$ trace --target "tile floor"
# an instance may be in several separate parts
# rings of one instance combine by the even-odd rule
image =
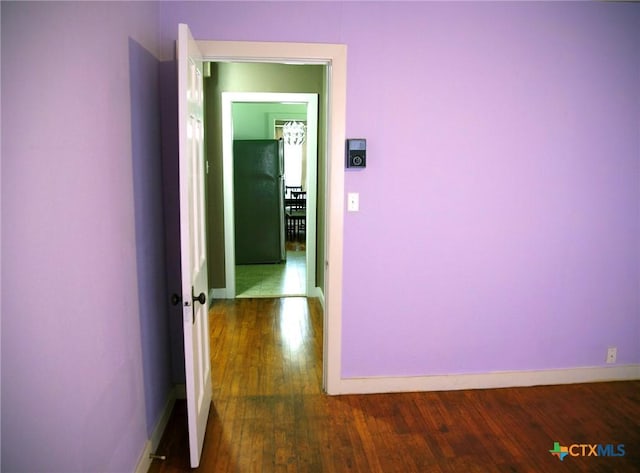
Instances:
[[[279,264],[241,265],[236,265],[236,298],[262,297],[301,296],[305,296],[306,274],[306,259],[305,251],[293,251],[288,250],[286,263]]]

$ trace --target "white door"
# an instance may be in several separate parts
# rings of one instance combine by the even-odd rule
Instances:
[[[178,38],[178,88],[179,144],[180,217],[182,297],[188,426],[191,467],[198,467],[200,460],[212,395],[210,360],[209,355],[208,305],[206,301],[207,287],[207,266],[205,246],[204,185],[204,145],[202,57],[187,25],[180,23]]]

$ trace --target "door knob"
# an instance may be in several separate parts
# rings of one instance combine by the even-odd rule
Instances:
[[[178,294],[174,293],[173,293],[170,300],[172,305],[177,305],[181,302],[181,298]]]
[[[203,305],[204,305],[206,301],[206,297],[203,291],[197,297],[194,295],[193,294],[192,298],[194,302],[198,302]]]

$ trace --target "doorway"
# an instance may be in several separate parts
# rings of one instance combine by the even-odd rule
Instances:
[[[308,136],[307,111],[306,103],[260,102],[237,102],[232,104],[233,139],[236,146],[258,150],[268,148],[276,143],[281,154],[277,174],[270,175],[263,167],[270,161],[265,157],[240,163],[234,158],[234,166],[242,165],[251,172],[250,177],[240,183],[250,186],[245,190],[234,187],[234,208],[240,200],[248,214],[246,221],[238,222],[239,216],[235,213],[236,253],[243,248],[237,245],[238,233],[241,228],[246,236],[240,242],[250,246],[249,253],[257,249],[254,234],[267,233],[267,239],[257,240],[269,249],[277,259],[275,248],[279,246],[280,256],[278,261],[272,262],[265,254],[241,265],[236,258],[235,275],[236,298],[293,297],[307,296],[307,270],[306,255],[315,262],[315,255],[306,252],[306,245],[307,157]],[[257,214],[253,194],[259,192],[261,205],[265,204],[261,194],[270,189],[279,194],[276,212],[263,212],[265,219],[255,219]],[[266,181],[277,186],[261,186],[260,191],[253,184]],[[235,174],[234,179],[238,182],[239,176]],[[250,140],[244,142],[235,140]]]
[[[222,92],[221,93],[224,209],[225,275],[227,299],[241,295],[277,297],[287,295],[317,296],[316,269],[317,251],[316,224],[318,196],[317,188],[318,150],[318,98],[317,94],[299,93]],[[233,143],[236,138],[276,138],[276,123],[284,118],[303,118],[306,123],[306,152],[305,179],[300,187],[304,190],[305,211],[304,226],[304,252],[299,251],[300,245],[287,250],[284,265],[265,265],[248,267],[236,265],[236,212],[234,185],[234,168]],[[286,192],[283,188],[282,202],[283,222],[279,229],[283,242],[289,233],[283,226],[289,225],[286,206]],[[242,292],[238,291],[238,274],[254,276],[242,281]],[[247,124],[258,116],[256,126]],[[291,237],[300,237],[297,230]],[[261,282],[256,290],[256,282]],[[252,114],[246,115],[249,110]]]
[[[318,187],[324,190],[326,206],[318,211],[324,216],[325,226],[317,233],[324,246],[324,254],[317,257],[322,263],[318,268],[324,275],[321,288],[324,313],[323,322],[323,388],[329,394],[339,394],[346,391],[341,375],[342,278],[344,207],[344,151],[346,108],[346,46],[332,44],[281,43],[215,41],[197,41],[204,59],[212,62],[235,61],[251,63],[262,62],[281,64],[308,65],[325,65],[325,74],[323,78],[323,88],[326,92],[322,99],[326,112],[326,161],[324,171],[318,175],[323,180]],[[216,264],[224,266],[224,259]],[[226,284],[222,274],[222,285]],[[222,169],[213,170],[221,173]]]

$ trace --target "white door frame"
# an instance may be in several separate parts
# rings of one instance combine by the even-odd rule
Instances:
[[[231,61],[236,62],[253,62],[315,64],[326,65],[327,96],[323,98],[327,107],[327,167],[325,251],[326,259],[325,263],[323,361],[323,388],[329,394],[338,394],[343,391],[341,373],[342,283],[343,261],[344,187],[344,153],[346,114],[346,45],[310,43],[237,42],[229,41],[197,41],[204,59],[215,62]]]
[[[307,210],[305,238],[306,242],[306,274],[305,295],[311,297],[316,296],[316,212],[317,190],[317,139],[318,99],[317,94],[303,93],[224,92],[222,93],[222,125],[224,216],[226,298],[232,298],[236,297],[235,282],[235,227],[233,173],[233,124],[232,109],[233,103],[293,103],[306,105],[307,135],[306,139],[307,147],[306,186],[307,192]]]

